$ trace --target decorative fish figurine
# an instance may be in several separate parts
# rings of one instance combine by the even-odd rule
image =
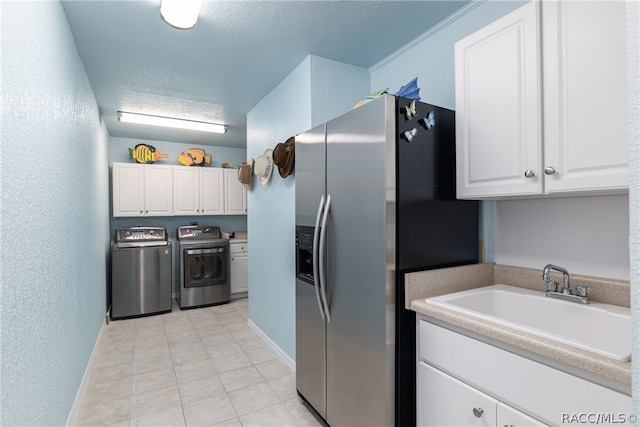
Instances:
[[[408,120],[411,120],[416,114],[416,104],[414,99],[409,105],[405,107],[405,115]]]
[[[421,98],[419,94],[420,89],[417,85],[417,76],[408,83],[400,88],[394,95],[416,100],[420,100]]]
[[[410,142],[412,142],[412,141],[414,137],[417,133],[417,128],[413,128],[413,129],[405,131],[404,134],[406,140]]]
[[[359,107],[389,92],[389,88],[385,89],[376,91],[368,95],[356,104],[352,109],[358,108]]]
[[[434,127],[435,127],[436,122],[435,121],[434,111],[430,111],[426,117],[420,120],[428,130],[429,130]]]
[[[137,144],[134,149],[129,148],[130,159],[135,159],[137,163],[149,164],[153,163],[159,159],[164,158],[169,158],[169,154],[164,154],[157,151],[155,147],[145,144]]]
[[[191,148],[181,153],[178,157],[178,162],[183,165],[188,166],[203,166],[211,163],[211,155],[207,155],[203,149],[195,148]]]

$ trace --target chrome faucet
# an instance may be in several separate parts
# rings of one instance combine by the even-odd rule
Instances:
[[[550,280],[550,274],[551,270],[555,270],[561,272],[563,275],[564,286],[562,290],[562,294],[571,294],[570,283],[570,277],[568,272],[565,268],[551,264],[549,264],[544,267],[543,272],[543,280],[548,291],[558,292],[557,291],[558,282]]]
[[[548,297],[555,298],[578,303],[587,304],[588,302],[588,288],[584,285],[577,285],[575,295],[570,286],[570,277],[568,272],[565,268],[551,264],[547,264],[543,270],[543,279],[546,289],[546,296]],[[558,282],[551,280],[550,275],[551,270],[555,270],[563,274],[563,287],[559,292],[558,287]]]

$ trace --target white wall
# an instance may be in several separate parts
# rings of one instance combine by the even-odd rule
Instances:
[[[295,358],[295,173],[283,180],[275,169],[268,185],[260,185],[256,177],[253,182],[253,188],[248,197],[248,229],[250,244],[249,267],[249,319],[278,346],[293,362]],[[311,56],[306,59],[250,112],[247,119],[247,156],[255,158],[289,137],[303,132],[350,109],[356,102],[369,93],[369,75],[367,70],[317,57]]]
[[[494,241],[495,261],[502,264],[533,268],[542,270],[545,265],[551,263],[565,267],[570,272],[617,279],[629,280],[630,265],[628,238],[629,234],[629,220],[628,197],[624,195],[613,196],[583,197],[504,201],[496,202],[494,213]]]
[[[108,135],[60,3],[56,2],[0,2],[2,112],[1,117],[0,202],[0,326],[1,344],[0,389],[1,397],[0,426],[64,425],[67,421],[105,315],[106,276],[109,247],[108,154]]]
[[[632,322],[632,391],[635,414],[640,414],[640,4],[636,1],[627,1],[627,18],[628,44],[627,49],[628,57],[627,77],[629,84],[628,113],[629,137],[630,179],[629,204],[630,208],[630,232],[629,236],[630,246],[631,272],[631,300]],[[640,425],[640,421],[636,421],[635,425]]]

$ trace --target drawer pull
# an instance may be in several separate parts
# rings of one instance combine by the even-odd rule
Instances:
[[[473,413],[475,417],[480,418],[483,416],[483,412],[484,412],[482,408],[473,408]]]

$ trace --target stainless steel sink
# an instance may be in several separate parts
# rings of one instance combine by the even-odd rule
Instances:
[[[493,285],[471,290],[449,294],[427,299],[426,301],[457,311],[523,331],[534,335],[564,343],[620,361],[629,361],[631,357],[631,320],[629,308],[620,307],[601,303],[594,303],[583,305],[555,299],[547,298],[544,293],[505,285]]]

